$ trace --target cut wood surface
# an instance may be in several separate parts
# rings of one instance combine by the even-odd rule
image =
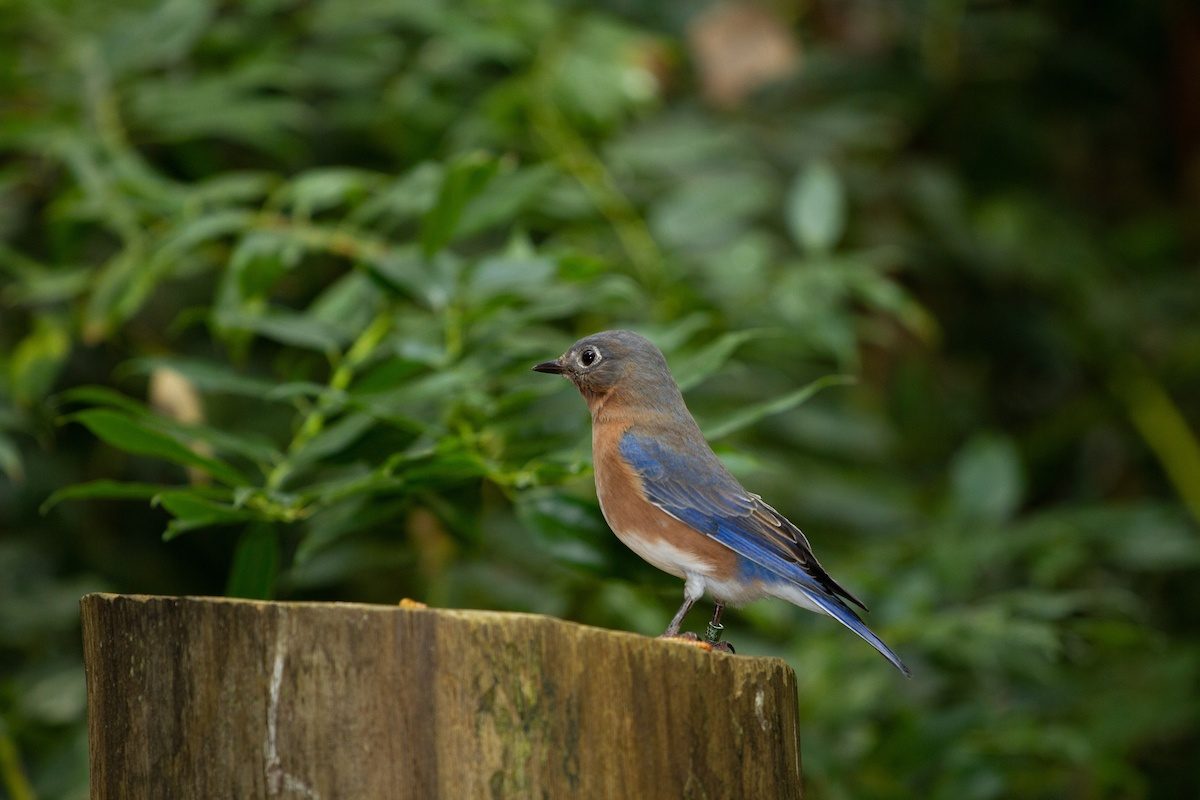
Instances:
[[[330,603],[282,603],[200,598],[91,594],[82,599],[93,798],[452,798],[797,798],[801,795],[795,676],[783,660],[708,653],[690,645],[584,626],[537,615]]]

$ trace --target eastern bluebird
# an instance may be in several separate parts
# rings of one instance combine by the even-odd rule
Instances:
[[[717,639],[724,604],[742,604],[771,595],[812,611],[830,615],[869,643],[907,676],[912,674],[897,655],[869,629],[846,601],[867,609],[820,566],[804,533],[756,495],[745,490],[716,457],[688,410],[662,353],[648,340],[630,331],[609,331],[582,338],[558,359],[534,365],[534,371],[564,375],[576,385],[592,414],[595,481],[602,514],[619,539],[647,562],[685,581],[684,601],[663,635],[678,638],[681,623],[693,604],[708,592],[716,602],[708,640]]]

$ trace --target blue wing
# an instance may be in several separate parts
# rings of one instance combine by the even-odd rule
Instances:
[[[647,499],[661,510],[735,551],[754,565],[753,574],[766,582],[785,582],[799,589],[808,599],[873,646],[907,676],[911,674],[899,657],[871,631],[844,599],[866,608],[821,567],[802,531],[751,492],[746,492],[705,444],[675,447],[663,443],[659,438],[625,432],[619,443],[620,454],[641,478]]]

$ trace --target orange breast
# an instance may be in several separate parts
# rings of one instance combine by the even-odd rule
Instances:
[[[618,450],[620,438],[628,426],[596,422],[593,427],[594,470],[598,497],[606,521],[621,541],[645,560],[664,571],[682,578],[691,572],[721,580],[732,578],[737,573],[737,556],[732,550],[676,519],[647,501],[642,490],[640,477],[622,459]]]

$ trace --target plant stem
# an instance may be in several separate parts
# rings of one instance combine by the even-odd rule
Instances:
[[[378,313],[374,319],[361,333],[334,369],[328,384],[333,392],[339,394],[346,390],[353,379],[356,368],[366,361],[391,329],[392,315],[389,307]],[[287,448],[288,455],[294,455],[323,430],[330,408],[330,401],[325,397],[318,401],[317,406],[307,414]],[[293,469],[292,463],[286,458],[269,474],[266,489],[277,490],[290,475]]]
[[[11,800],[35,800],[36,796],[32,787],[22,767],[16,745],[8,733],[6,725],[0,719],[0,776],[3,780],[3,784]]]
[[[1127,366],[1114,381],[1114,388],[1126,405],[1133,424],[1157,458],[1181,499],[1195,520],[1200,523],[1200,444],[1179,408],[1159,381],[1143,369]]]

